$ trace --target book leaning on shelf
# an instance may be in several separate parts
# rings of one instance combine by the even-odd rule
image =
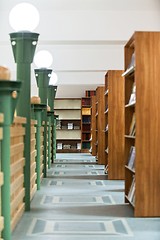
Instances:
[[[133,170],[135,169],[135,157],[136,153],[135,146],[131,146],[128,160],[128,167]]]
[[[129,64],[126,70],[122,75],[123,76],[127,75],[133,72],[135,68],[135,53],[133,53],[131,57],[130,63]]]
[[[134,81],[132,88],[132,91],[130,96],[129,103],[127,104],[132,104],[136,102],[136,86]]]
[[[135,115],[135,111],[132,116],[132,118],[129,130],[129,135],[134,136],[135,136],[135,134],[136,128],[135,130],[136,126],[136,122]]]
[[[133,203],[133,201],[135,194],[135,176],[133,176],[133,179],[131,184],[130,189],[128,193],[128,197],[129,201]]]

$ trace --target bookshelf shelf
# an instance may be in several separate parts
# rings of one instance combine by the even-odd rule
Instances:
[[[135,104],[135,102],[131,104],[127,104],[126,103],[125,108],[130,108],[133,107],[131,108],[135,107],[136,102]]]
[[[126,165],[125,164],[125,168],[130,171],[134,174],[135,174],[135,170],[132,169]]]
[[[54,105],[55,113],[60,116],[59,117],[58,123],[56,129],[57,133],[56,135],[57,149],[57,153],[63,152],[62,153],[76,152],[80,152],[81,148],[81,99],[75,98],[58,98],[54,100]]]
[[[160,193],[159,189],[160,183],[159,173],[158,169],[160,169],[160,161],[157,161],[159,154],[160,130],[160,111],[158,111],[160,100],[159,96],[160,88],[159,80],[160,70],[158,62],[159,62],[160,50],[159,46],[160,38],[160,32],[135,32],[125,46],[125,72],[124,76],[125,86],[125,166],[125,201],[131,205],[134,209],[134,215],[137,217],[160,217],[160,209],[159,205]],[[128,167],[128,160],[130,157],[131,148],[135,146],[135,171]],[[131,98],[131,94],[133,94],[134,84],[136,89],[136,103],[132,106],[128,104]],[[128,136],[132,125],[134,126],[133,121],[133,116],[135,115],[136,136]],[[127,73],[127,69],[130,64],[133,54],[135,54],[134,68],[133,72]]]
[[[127,135],[125,135],[125,138],[134,139],[135,139],[135,136]]]
[[[125,173],[124,164],[125,166],[124,157],[124,80],[122,76],[123,71],[121,70],[110,70],[106,73],[105,78],[105,92],[109,92],[108,93],[105,97],[105,109],[107,109],[105,116],[105,127],[106,125],[105,132],[105,155],[107,160],[107,164],[106,164],[108,171],[108,179],[113,180],[123,180],[125,177]]]

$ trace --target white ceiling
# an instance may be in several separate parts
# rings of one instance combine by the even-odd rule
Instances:
[[[123,69],[124,63],[124,46],[127,41],[135,31],[160,31],[160,0],[33,0],[25,0],[36,6],[40,14],[40,23],[35,31],[40,33],[37,50],[45,49],[50,51],[53,56],[53,63],[52,68],[58,74],[59,98],[65,93],[65,86],[69,85],[72,86],[79,85],[79,92],[89,85],[94,87],[97,85],[104,84],[104,76],[106,71],[110,69]],[[1,31],[0,38],[0,64],[5,64],[11,69],[13,78],[16,78],[16,67],[14,62],[8,34],[13,31],[8,22],[8,18],[9,12],[16,3],[23,2],[19,0],[0,0],[0,27]],[[36,84],[34,75],[32,71],[32,95],[37,93]],[[78,87],[74,92],[72,87],[70,94],[68,86],[66,88],[67,95],[78,94]],[[35,64],[32,64],[32,70],[35,68]]]

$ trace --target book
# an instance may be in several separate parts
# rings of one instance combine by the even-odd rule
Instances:
[[[136,153],[135,146],[131,146],[130,151],[130,152],[128,160],[128,167],[133,170],[134,168],[135,161],[135,157]]]
[[[136,101],[136,86],[134,81],[132,88],[132,90],[129,101],[129,104],[135,103]]]
[[[133,197],[135,192],[135,176],[133,176],[133,178],[128,194],[128,198],[131,203],[133,201]]]
[[[122,75],[123,76],[129,75],[130,74],[134,72],[135,66],[135,53],[133,53],[131,57],[131,59],[129,64],[126,70]]]
[[[132,118],[129,130],[129,135],[133,136],[134,134],[132,133],[135,133],[135,126],[136,122],[135,115],[135,111],[132,116]]]

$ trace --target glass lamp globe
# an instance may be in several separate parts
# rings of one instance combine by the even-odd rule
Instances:
[[[32,31],[38,26],[39,22],[39,13],[35,6],[31,5],[33,4],[23,2],[23,3],[18,4],[14,7],[12,9],[10,12],[9,17],[9,22],[12,28],[16,31]]]
[[[53,72],[52,71],[51,77],[49,83],[49,85],[55,85],[57,83],[58,79],[57,74]]]
[[[52,65],[53,59],[53,58],[50,52],[46,50],[42,50],[40,51],[35,54],[34,61],[35,65],[39,68],[48,68]]]

